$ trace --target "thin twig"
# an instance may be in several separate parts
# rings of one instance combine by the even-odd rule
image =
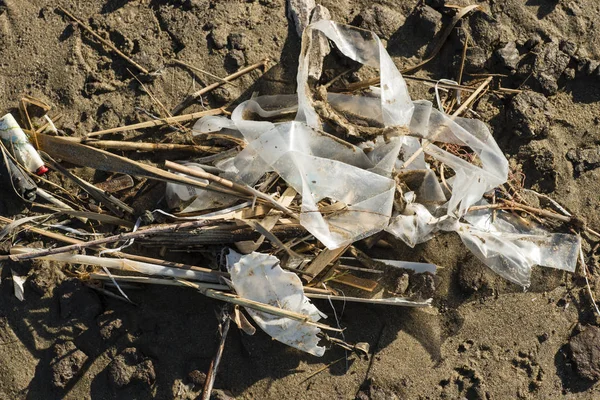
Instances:
[[[132,76],[140,85],[146,93],[150,96],[151,100],[155,102],[164,112],[168,118],[173,116],[169,111],[157,97],[153,94],[151,90],[146,87],[143,82],[139,79],[128,69],[127,70]],[[179,123],[176,122],[175,124],[179,127],[177,129],[181,131],[186,132],[189,130]]]
[[[207,110],[184,115],[159,119],[118,127],[103,130],[89,133],[85,137],[87,138],[106,134],[115,133],[160,126],[189,121],[194,119],[198,119],[204,116],[213,115],[218,115],[223,113],[223,109],[219,108],[217,109]]]
[[[438,53],[441,49],[457,23],[465,16],[475,9],[481,9],[481,6],[477,5],[471,5],[462,8],[452,19],[446,27],[441,33],[438,39],[428,57],[416,65],[411,67],[406,68],[401,71],[402,74],[413,72],[421,68],[432,60]],[[348,85],[346,89],[352,91],[367,88],[370,86],[375,85],[380,83],[380,77],[371,79]]]
[[[104,45],[109,48],[137,69],[144,74],[149,74],[149,71],[140,65],[115,47],[113,43],[105,39],[93,31],[91,27],[90,27],[84,23],[79,19],[59,5],[57,8],[90,34]]]
[[[467,30],[463,28],[463,32],[465,33],[465,43],[463,49],[463,51],[461,57],[461,63],[457,80],[458,85],[462,84],[462,81],[464,69],[467,53],[469,38],[469,36]]]
[[[184,166],[167,160],[165,163],[166,168],[192,176],[212,181],[225,187],[239,192],[246,195],[256,197],[267,202],[276,209],[281,211],[292,218],[299,219],[299,218],[296,214],[286,207],[279,203],[271,197],[247,185],[242,185],[209,173],[189,168]]]
[[[173,115],[177,115],[186,108],[203,95],[218,87],[222,86],[226,82],[231,81],[248,73],[258,68],[264,67],[268,62],[267,58],[262,61],[240,70],[228,76],[221,81],[214,83],[203,88],[190,95],[185,99],[177,106],[174,109],[172,113]]]
[[[83,144],[94,147],[104,149],[109,149],[129,151],[151,152],[158,151],[189,152],[192,153],[218,153],[223,150],[223,148],[214,146],[190,145],[182,144],[160,143],[134,142],[103,140],[87,140],[82,142]]]
[[[201,399],[204,400],[209,400],[211,396],[212,391],[224,349],[227,336],[229,331],[231,319],[230,315],[231,307],[230,305],[226,305],[223,309],[220,316],[221,320],[219,327],[221,337],[219,343],[215,356],[211,362],[206,378]]]
[[[469,208],[469,212],[485,209],[493,209],[518,210],[548,218],[554,219],[562,222],[576,225],[585,231],[592,234],[597,237],[600,237],[600,233],[595,230],[583,225],[584,225],[582,221],[575,217],[571,216],[562,215],[552,211],[537,208],[513,201],[515,200],[498,199],[500,203],[476,206],[472,206]]]
[[[598,316],[600,316],[600,309],[599,309],[595,299],[588,279],[588,275],[587,266],[585,262],[585,261],[581,244],[580,243],[579,252],[579,259],[581,263],[584,277],[586,282],[586,284],[591,301]],[[580,240],[581,242],[581,238],[580,236]]]
[[[438,80],[429,78],[413,76],[409,75],[403,75],[403,79],[411,81],[423,82],[431,85],[431,87],[436,85],[441,88],[450,89],[459,89],[463,91],[471,92],[475,91],[478,87],[464,84],[459,84],[443,83]],[[518,94],[522,92],[522,90],[500,87],[496,89],[491,89],[490,92],[496,94]],[[335,88],[330,91],[337,92],[345,92],[349,90],[345,88]]]
[[[212,74],[208,72],[179,60],[173,58],[172,62],[179,65],[183,66],[192,70],[203,74],[209,76],[222,82],[222,83],[230,85],[235,87],[239,87],[238,85],[232,82],[226,80],[218,76]]]
[[[347,358],[345,356],[333,361],[330,363],[323,366],[312,373],[304,379],[301,383],[302,384],[309,380],[310,379],[315,376],[334,365],[343,360]]]

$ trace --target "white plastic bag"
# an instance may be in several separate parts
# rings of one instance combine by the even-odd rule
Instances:
[[[246,255],[242,255],[230,250],[227,259],[228,269],[231,275],[231,282],[237,294],[243,298],[263,303],[286,310],[306,315],[309,320],[316,322],[324,316],[310,301],[304,294],[302,284],[297,275],[291,272],[284,271],[279,265],[279,260],[273,256],[256,252]],[[317,356],[322,356],[326,348],[318,346],[319,339],[317,335],[321,330],[317,327],[298,321],[247,308],[247,311],[260,328],[276,340],[298,349]]]

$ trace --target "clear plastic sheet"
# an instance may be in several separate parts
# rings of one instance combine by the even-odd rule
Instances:
[[[302,196],[300,223],[329,249],[334,249],[364,238],[384,229],[412,246],[430,239],[437,231],[456,231],[470,250],[488,266],[504,277],[523,286],[528,286],[532,266],[538,264],[573,271],[576,264],[575,249],[579,242],[573,235],[551,234],[541,230],[529,232],[516,228],[508,220],[492,224],[481,222],[491,218],[491,212],[469,213],[469,208],[481,201],[483,195],[507,181],[508,162],[484,123],[474,119],[451,117],[435,109],[429,101],[411,101],[405,81],[375,34],[327,20],[321,20],[307,27],[304,36],[297,77],[298,96],[260,96],[240,104],[233,112],[230,120],[224,117],[203,117],[194,128],[200,133],[233,132],[246,140],[247,146],[237,155],[218,164],[229,176],[252,186],[268,171],[275,171]],[[358,147],[342,141],[322,131],[322,122],[314,108],[309,83],[309,67],[314,56],[312,38],[315,31],[322,33],[348,58],[379,70],[380,86],[363,95],[327,94],[328,102],[334,109],[355,114],[382,127],[407,127],[411,134],[385,140],[377,138]],[[419,182],[406,193],[401,193],[403,202],[393,203],[397,187],[393,178],[403,179],[408,172],[422,174]],[[441,163],[454,174],[442,186],[426,161],[425,154]],[[471,162],[442,149],[442,143],[465,147],[473,154]],[[319,202],[325,199],[344,205],[333,213],[320,213]],[[295,113],[295,120],[276,123],[264,120],[274,117],[292,119]]]
[[[464,219],[469,223],[461,223],[456,230],[466,247],[480,260],[494,271],[508,280],[524,287],[529,287],[532,266],[537,265],[574,272],[581,243],[580,237],[576,235],[556,233],[549,233],[542,229],[523,225],[516,221],[509,220],[510,213],[504,212],[497,212],[494,219],[490,210],[481,210],[467,214]],[[482,201],[478,204],[486,204]]]
[[[239,199],[229,195],[206,190],[190,186],[169,182],[166,186],[165,199],[170,209],[179,208],[183,213],[229,206]],[[204,171],[201,166],[195,163],[185,163],[186,167],[200,171]],[[207,180],[191,176],[189,178],[208,184]],[[185,174],[178,173],[180,176]]]

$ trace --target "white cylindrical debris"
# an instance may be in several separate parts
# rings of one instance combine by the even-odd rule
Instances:
[[[40,175],[45,174],[48,170],[37,151],[30,142],[27,136],[23,131],[13,116],[9,113],[0,118],[0,137],[6,146],[13,154],[19,163],[30,171]]]

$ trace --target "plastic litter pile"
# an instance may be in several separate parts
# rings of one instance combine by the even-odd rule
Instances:
[[[485,124],[479,120],[448,116],[434,108],[430,101],[411,101],[402,77],[376,35],[327,20],[308,26],[309,31],[321,32],[338,47],[344,55],[365,65],[378,68],[381,75],[381,89],[373,87],[368,95],[356,96],[329,93],[327,100],[336,110],[353,114],[364,120],[374,121],[383,134],[356,147],[322,131],[322,123],[307,92],[308,67],[311,63],[310,54],[303,53],[298,72],[298,99],[291,96],[261,96],[240,104],[229,119],[221,116],[203,117],[194,127],[195,132],[208,133],[224,130],[237,135],[247,142],[246,148],[234,157],[222,161],[216,165],[241,181],[253,186],[266,172],[274,171],[302,196],[300,222],[311,234],[331,250],[353,243],[383,230],[391,233],[412,247],[429,239],[439,231],[457,231],[466,247],[489,267],[507,279],[525,287],[529,286],[532,266],[538,265],[574,271],[579,247],[579,239],[574,235],[549,233],[541,229],[532,229],[512,223],[499,212],[492,219],[492,210],[469,211],[470,207],[488,204],[482,196],[507,181],[508,163]],[[200,210],[215,202],[230,204],[221,196],[200,190],[188,210]],[[479,159],[478,166],[440,148],[440,142],[468,147]],[[424,157],[429,156],[454,171],[454,176],[446,181],[444,188]],[[266,119],[289,114],[296,111],[295,121],[276,123],[246,119],[253,114]],[[323,213],[318,204],[325,199],[341,206],[335,213]],[[402,192],[397,182],[410,180],[409,191]]]
[[[216,164],[226,175],[253,186],[268,172],[275,172],[301,196],[300,224],[331,251],[386,230],[412,247],[429,239],[439,231],[456,232],[466,246],[476,257],[501,276],[524,287],[529,286],[532,266],[538,265],[574,272],[580,244],[577,236],[534,229],[511,222],[506,213],[485,209],[470,211],[470,207],[488,204],[483,196],[508,180],[508,163],[485,124],[479,120],[448,116],[435,108],[430,101],[411,101],[405,82],[376,35],[328,20],[322,20],[308,27],[303,39],[311,38],[313,32],[321,32],[347,57],[362,64],[379,69],[381,84],[362,96],[329,93],[326,99],[334,109],[374,123],[382,134],[358,145],[353,145],[323,131],[323,120],[316,111],[308,83],[311,65],[315,65],[310,46],[304,45],[298,72],[298,96],[260,96],[239,104],[230,118],[219,116],[202,117],[193,128],[197,134],[206,134],[223,131],[245,140],[247,144],[242,152]],[[274,281],[263,276],[244,279],[236,275],[239,282],[233,281],[236,292],[244,297],[255,299],[261,298],[255,291],[273,287]],[[199,190],[186,211],[196,211],[212,207],[215,203],[230,206],[236,199]],[[426,160],[427,156],[443,164],[455,173],[444,188]],[[477,164],[471,163],[443,149],[442,142],[467,147],[479,159]],[[275,338],[303,350],[292,338],[270,331],[256,315],[251,314],[260,327]],[[292,309],[317,320],[320,316],[316,309],[299,300]],[[253,253],[240,261],[249,270],[257,254]],[[336,206],[334,212],[326,212],[320,204],[325,199]],[[283,117],[296,112],[295,120],[282,122],[268,122]],[[169,184],[169,193],[177,191],[178,184]],[[296,327],[284,330],[296,334]],[[409,187],[404,192],[399,182]],[[257,265],[263,268],[265,261]]]
[[[371,258],[352,244],[386,231],[413,248],[441,232],[455,232],[474,255],[502,277],[527,288],[534,264],[574,272],[580,245],[579,236],[555,233],[521,224],[506,211],[489,207],[494,189],[506,182],[510,167],[483,121],[444,114],[428,101],[411,99],[404,80],[376,34],[322,19],[305,28],[297,78],[297,95],[256,96],[238,105],[229,116],[209,115],[198,120],[193,129],[197,139],[217,135],[233,138],[244,145],[242,151],[225,151],[217,156],[183,162],[186,172],[171,172],[130,165],[120,157],[106,166],[89,166],[168,181],[165,198],[168,208],[154,212],[154,217],[175,218],[181,224],[165,233],[134,236],[143,220],[139,219],[128,241],[119,248],[101,250],[99,257],[46,252],[38,257],[33,249],[13,247],[13,256],[28,254],[35,258],[102,267],[104,272],[91,276],[108,282],[161,283],[194,287],[207,296],[243,306],[257,325],[275,339],[318,357],[326,350],[320,343],[323,329],[338,330],[317,322],[325,317],[308,298],[316,298],[423,307],[431,303],[435,265]],[[133,239],[144,246],[159,243],[182,247],[226,245],[232,248],[223,256],[227,270],[179,269],[175,266],[130,258],[123,252]],[[321,73],[323,60],[331,43],[347,58],[379,71],[380,84],[357,95],[328,92],[314,83]],[[243,186],[247,191],[243,200],[230,189],[210,190],[216,177]],[[41,148],[52,158],[70,161],[70,156],[49,145],[53,141],[49,138]],[[450,151],[448,145],[460,147],[471,155],[468,159]],[[281,190],[268,194],[277,181]]]

